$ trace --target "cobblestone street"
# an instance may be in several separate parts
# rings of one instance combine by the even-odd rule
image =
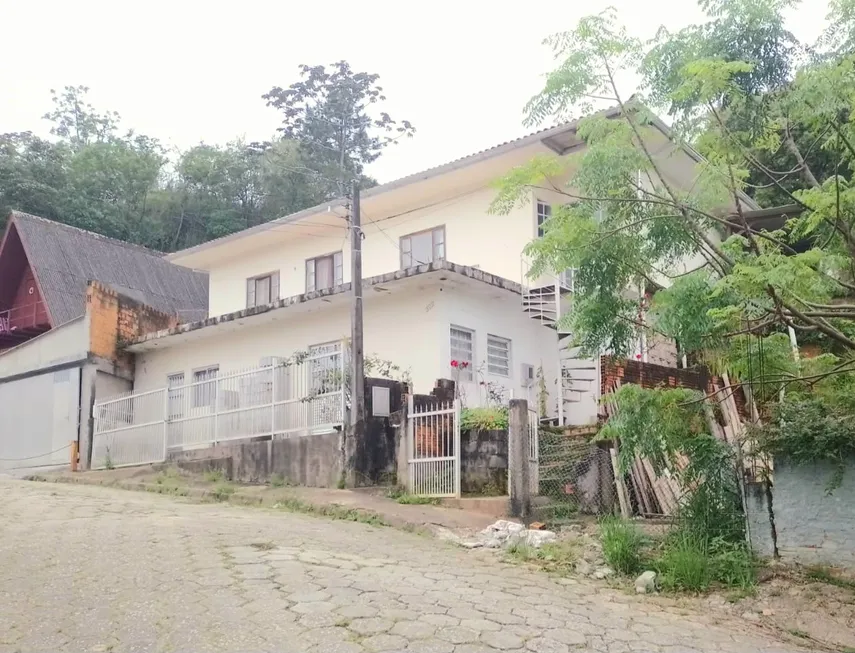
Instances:
[[[157,495],[86,486],[0,481],[0,651],[304,651],[334,653],[407,650],[428,653],[485,653],[495,651],[656,651],[682,653],[693,651],[797,651],[743,621],[715,623],[710,615],[686,614],[586,582],[561,584],[542,573],[499,563],[489,553],[457,549],[428,538],[391,529],[259,509],[185,502]]]

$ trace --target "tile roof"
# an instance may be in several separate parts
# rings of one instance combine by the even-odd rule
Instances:
[[[37,278],[54,325],[58,326],[84,314],[86,289],[89,281],[95,280],[125,292],[158,310],[179,316],[183,322],[207,318],[208,300],[207,274],[171,263],[159,252],[14,210],[10,216],[10,223],[15,225],[31,265]]]

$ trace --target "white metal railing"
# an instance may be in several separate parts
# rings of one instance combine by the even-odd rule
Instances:
[[[539,491],[539,415],[536,409],[528,408],[528,415],[529,441],[529,469],[530,491],[533,495],[537,495]]]
[[[343,341],[314,348],[308,354],[286,359],[272,359],[271,364],[222,374],[213,369],[193,382],[141,393],[134,393],[96,403],[93,414],[95,421],[92,468],[145,464],[165,460],[168,450],[208,447],[216,443],[254,437],[292,437],[329,432],[343,426],[346,415],[348,350]]]
[[[411,394],[408,401],[408,460],[409,478],[408,489],[413,495],[444,497],[460,497],[460,402],[458,398],[451,402],[436,402],[432,404],[414,406],[413,396]]]

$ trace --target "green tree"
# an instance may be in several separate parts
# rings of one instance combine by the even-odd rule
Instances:
[[[854,369],[855,301],[847,299],[855,289],[855,192],[852,188],[855,130],[850,118],[855,85],[855,55],[841,53],[841,40],[850,34],[853,14],[843,2],[833,4],[829,30],[818,43],[804,49],[783,28],[782,11],[795,3],[781,0],[711,0],[701,3],[710,13],[712,22],[670,35],[663,31],[651,46],[628,34],[613,10],[582,19],[574,30],[549,38],[559,64],[526,108],[529,124],[565,117],[580,106],[587,114],[577,131],[588,147],[572,157],[540,157],[503,180],[494,210],[501,211],[529,198],[531,186],[548,186],[568,197],[568,204],[555,208],[544,235],[526,248],[534,260],[533,273],[578,267],[573,308],[563,319],[585,350],[629,354],[641,330],[676,339],[683,351],[719,369],[740,372],[743,379],[761,376],[771,400],[780,387],[811,376]],[[706,156],[698,181],[689,189],[674,185],[648,146],[651,116],[648,105],[670,110],[675,117],[674,141],[691,143]],[[744,194],[771,188],[801,209],[802,213],[771,231],[746,220]],[[795,365],[786,331],[790,328],[823,344],[826,356]],[[628,97],[616,82],[629,70],[647,81],[645,94]],[[618,109],[617,119],[591,112],[592,100],[612,102]],[[642,291],[662,287],[653,300],[652,310],[641,320],[646,303]],[[702,262],[688,275],[680,265],[691,258]],[[784,151],[792,166],[770,168]],[[822,165],[812,165],[814,152],[821,152]],[[721,213],[727,205],[735,207],[732,218]],[[563,186],[554,180],[569,177]]]
[[[316,173],[318,180],[333,180],[326,190],[329,198],[345,194],[346,180],[363,175],[365,165],[376,160],[385,148],[399,138],[412,136],[415,130],[408,120],[396,121],[378,107],[385,99],[382,88],[377,83],[379,75],[353,71],[347,61],[339,61],[328,67],[300,65],[301,80],[292,84],[286,89],[276,86],[263,96],[269,105],[283,112],[283,121],[280,130],[286,139],[299,142],[309,163],[307,169]]]

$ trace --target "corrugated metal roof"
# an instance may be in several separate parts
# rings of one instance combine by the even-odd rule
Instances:
[[[12,211],[10,222],[14,223],[36,275],[54,324],[58,326],[83,314],[85,310],[85,295],[88,282],[94,280],[114,287],[132,291],[147,304],[161,311],[179,316],[183,322],[207,318],[208,300],[207,274],[171,263],[159,252],[21,212]]]

